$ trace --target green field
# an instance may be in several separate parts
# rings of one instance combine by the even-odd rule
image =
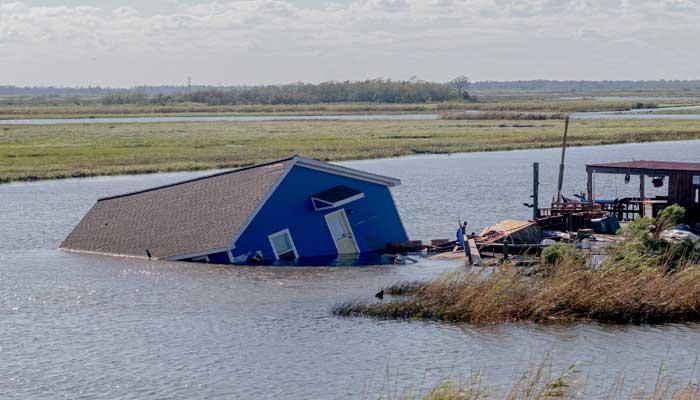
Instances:
[[[550,147],[560,146],[564,121],[556,120],[534,121],[482,120],[432,120],[428,121],[277,121],[255,122],[183,122],[140,124],[113,124],[22,126],[16,125],[0,126],[0,182],[8,181],[165,171],[195,170],[242,166],[297,154],[323,160],[374,158],[426,153],[448,153]],[[569,143],[573,146],[665,140],[700,139],[700,121],[683,120],[576,120],[571,123]]]
[[[308,115],[438,113],[468,110],[475,110],[499,112],[507,111],[530,112],[573,112],[622,111],[641,106],[635,101],[599,101],[591,99],[569,100],[547,97],[528,97],[518,96],[489,97],[484,96],[480,101],[472,102],[417,103],[399,104],[375,103],[349,103],[254,105],[210,105],[197,103],[140,104],[104,105],[96,101],[85,101],[74,103],[68,101],[54,102],[40,101],[0,100],[0,119],[24,119],[112,117],[131,117],[148,116],[152,117],[173,116],[221,116],[286,115],[300,114]],[[660,107],[684,105],[699,105],[700,100],[667,100],[641,103],[645,107]]]

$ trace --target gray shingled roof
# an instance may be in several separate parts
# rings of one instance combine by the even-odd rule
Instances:
[[[147,248],[156,259],[200,252],[227,247],[236,234],[245,224],[288,166],[292,158],[271,163],[221,173],[174,184],[122,195],[100,199],[86,215],[61,245],[63,249],[136,256],[144,256]]]

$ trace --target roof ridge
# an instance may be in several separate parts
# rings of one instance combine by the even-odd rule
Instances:
[[[153,191],[167,188],[206,179],[248,170],[290,161],[298,157],[296,154],[294,156],[283,159],[276,160],[258,164],[251,165],[239,168],[227,170],[216,173],[185,180],[163,185],[126,193],[98,198],[97,201],[103,201],[115,199]]]

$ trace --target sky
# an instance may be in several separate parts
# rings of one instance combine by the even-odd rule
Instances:
[[[546,79],[569,80],[700,79],[700,0],[344,0],[138,0],[0,0],[0,85],[41,86],[96,86],[129,87],[138,85],[185,84],[190,76],[193,84],[234,85],[359,80],[372,78],[419,79],[443,82],[464,74],[473,81]]]

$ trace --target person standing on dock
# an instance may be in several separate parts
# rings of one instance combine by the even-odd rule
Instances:
[[[466,220],[458,229],[456,233],[456,237],[457,241],[458,244],[463,247],[465,246],[464,237],[466,235],[468,222],[467,224]]]

